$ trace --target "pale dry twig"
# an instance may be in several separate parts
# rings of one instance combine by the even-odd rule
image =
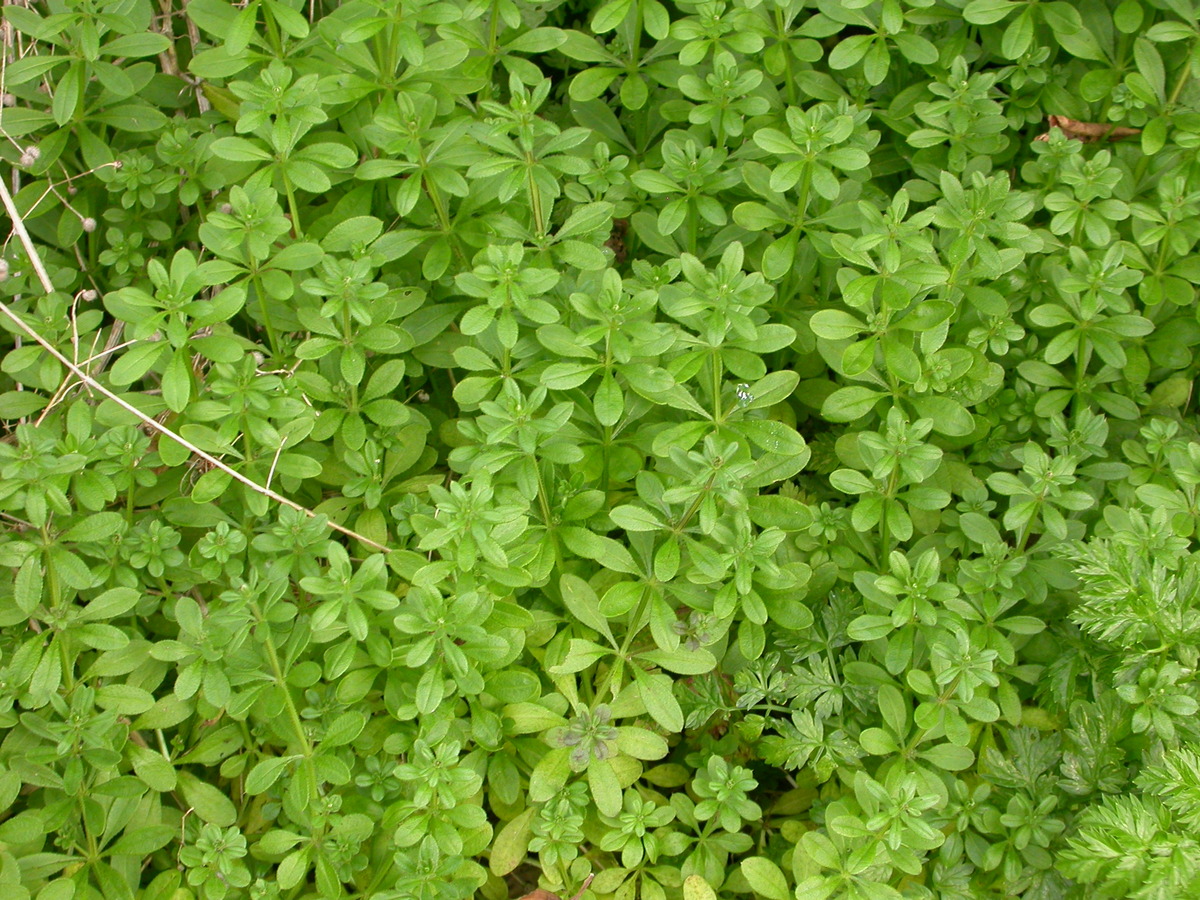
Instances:
[[[127,401],[101,384],[87,372],[62,353],[4,303],[0,302],[0,312],[62,364],[84,384],[111,400],[123,409],[138,418],[142,423],[175,442],[252,490],[288,507],[314,518],[316,513],[266,487],[260,485],[185,439],[163,424],[139,410]],[[53,293],[55,289],[41,258],[29,235],[22,218],[6,186],[0,179],[0,198],[12,221],[13,229],[26,252],[42,287],[46,293]],[[390,548],[337,523],[327,519],[328,527],[383,552],[390,552]]]

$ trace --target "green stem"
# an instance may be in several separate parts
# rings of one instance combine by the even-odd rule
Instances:
[[[248,416],[244,414],[241,418],[241,425],[245,456],[245,461],[247,465],[254,460],[256,450],[251,433]]]
[[[59,633],[56,637],[55,642],[58,646],[62,671],[62,675],[68,694],[72,693],[75,687],[74,662],[69,645],[67,634]]]
[[[447,205],[437,186],[428,176],[428,163],[423,149],[420,156],[420,168],[422,181],[425,191],[434,207],[441,231],[449,243],[454,254],[465,267],[468,262],[466,256],[458,242],[454,238],[452,225]]]
[[[490,14],[487,55],[487,71],[484,83],[480,92],[480,99],[491,100],[493,91],[493,76],[497,52],[497,42],[499,14],[498,10],[499,0],[493,0],[491,7]]]
[[[300,746],[303,759],[302,763],[308,772],[311,787],[310,800],[316,800],[318,795],[316,770],[312,759],[313,747],[304,728],[300,715],[292,697],[270,630],[269,626],[256,603],[252,603],[251,608],[259,627],[265,628],[265,638],[263,644],[275,683],[282,694],[287,715],[296,739]]]
[[[73,692],[75,686],[74,665],[74,658],[70,647],[69,638],[66,633],[60,631],[55,634],[53,641],[58,647],[63,678],[68,693]],[[50,600],[49,606],[53,610],[57,610],[62,602],[61,589],[58,576],[52,561],[47,553],[45,557],[45,578]],[[48,547],[52,544],[48,529],[44,525],[41,531],[44,544]]]
[[[88,862],[95,862],[99,860],[99,845],[88,824],[89,818],[83,808],[82,797],[79,803],[80,820],[83,822],[88,848]]]
[[[806,165],[804,171],[800,185],[797,206],[797,228],[802,228],[806,225],[807,213],[807,209],[811,188],[811,165]]]
[[[130,481],[126,494],[126,519],[131,526],[134,521],[134,498],[136,486],[136,480],[132,471],[129,473]]]
[[[435,210],[441,230],[448,238],[452,230],[447,208],[437,187],[425,173],[422,177],[422,182]],[[424,167],[426,163],[423,156],[420,164]]]
[[[251,279],[257,298],[264,327],[267,333],[268,341],[273,357],[278,357],[280,352],[276,335],[272,322],[267,304],[265,291],[256,263],[251,272]]]
[[[605,425],[603,429],[603,443],[601,449],[601,467],[600,490],[607,494],[609,482],[610,448],[612,441],[613,431],[611,426]],[[613,361],[611,347],[613,331],[611,325],[605,339],[605,360],[604,367],[606,377],[613,378],[612,365]]]
[[[1025,522],[1019,535],[1016,547],[1015,555],[1019,556],[1024,552],[1031,533],[1034,520],[1040,507],[1044,502],[1044,497],[1038,497],[1037,509]]]
[[[1177,102],[1191,76],[1191,60],[1195,47],[1195,42],[1193,42],[1193,47],[1189,49],[1187,59],[1182,68],[1170,94],[1164,111],[1169,112]]]
[[[537,479],[539,508],[545,524],[548,530],[553,531],[554,525],[548,502],[544,477],[537,457],[531,454],[530,457],[534,467]]]
[[[357,895],[364,900],[374,897],[378,889],[383,882],[392,872],[394,864],[389,854],[389,857],[384,864],[380,866],[364,891]]]
[[[950,296],[950,292],[955,289],[958,275],[963,261],[961,259],[952,266],[945,283],[945,293],[942,299],[948,300]]]
[[[1074,395],[1072,399],[1072,407],[1076,414],[1086,405],[1082,397],[1083,383],[1086,378],[1093,350],[1091,342],[1085,339],[1082,343],[1080,350],[1080,354],[1076,369]]]
[[[644,4],[639,2],[638,14],[637,19],[632,30],[633,32],[630,50],[631,74],[636,75],[637,70],[640,66],[640,48],[642,33],[645,27]]]
[[[610,685],[614,673],[623,668],[634,640],[645,626],[646,611],[650,596],[650,584],[643,584],[642,592],[632,617],[618,653],[618,658],[605,674],[596,688],[591,707],[593,709]],[[611,695],[614,700],[621,688],[620,683],[611,684]]]
[[[704,498],[711,489],[716,477],[715,471],[709,477],[704,486],[680,520],[671,528],[671,532],[677,537],[681,537],[683,532],[700,507]]]
[[[277,685],[283,695],[287,714],[295,736],[300,744],[306,762],[311,768],[311,757],[313,750],[286,681],[273,640],[268,636],[264,644],[271,669]]]
[[[353,325],[348,304],[344,304],[341,311],[343,339],[348,344],[353,341]],[[351,404],[356,412],[358,409],[359,394],[357,383],[350,384],[351,400]]]
[[[281,168],[281,173],[287,199],[292,225],[292,231],[293,237],[298,238],[302,235],[302,230],[299,211],[295,195],[294,187],[285,169]]]
[[[545,226],[541,195],[533,173],[536,162],[531,153],[526,152],[527,180],[531,210],[533,217],[536,236],[540,238],[545,235]]]
[[[719,349],[713,348],[710,352],[711,376],[712,380],[711,387],[713,398],[713,422],[719,425],[722,421],[722,406],[721,387],[723,368]]]
[[[915,733],[913,737],[905,746],[901,753],[903,758],[907,758],[915,749],[925,737],[929,733],[930,729],[920,729]],[[936,702],[939,705],[943,704],[953,696],[961,679],[961,675],[956,677],[938,697]]]
[[[688,251],[693,255],[697,255],[699,224],[695,204],[689,199],[686,217]]]
[[[394,8],[392,21],[387,32],[386,67],[384,71],[385,83],[393,84],[399,64],[399,31],[402,25],[400,20],[403,14],[403,7],[398,3]]]
[[[279,31],[271,14],[267,10],[263,10],[263,18],[269,41],[275,53],[276,57],[281,58],[284,56]]]
[[[768,712],[777,712],[789,716],[796,710],[788,708],[782,707],[772,703],[759,703],[754,706],[753,709],[758,710],[764,710]]]
[[[544,522],[547,535],[551,538],[555,560],[555,572],[564,572],[564,562],[561,546],[549,505],[545,481],[539,461],[535,455],[530,454],[530,459],[536,473],[539,509]],[[547,584],[545,589],[548,595],[554,600],[561,603],[562,599],[559,594],[556,582],[552,576]]]
[[[601,448],[601,472],[599,488],[607,496],[610,478],[610,449],[612,442],[613,431],[612,427],[607,425],[603,427],[603,442]]]
[[[779,32],[778,36],[783,54],[785,66],[785,86],[788,106],[793,106],[797,104],[796,91],[788,41],[787,27],[784,21],[782,9],[778,8],[775,10],[776,26]]]
[[[898,479],[897,471],[893,471],[889,478],[883,503],[882,516],[880,522],[880,534],[881,538],[879,563],[882,567],[885,562],[891,549],[890,527],[888,523],[888,512],[890,505],[894,500],[894,495],[896,491],[896,483]]]

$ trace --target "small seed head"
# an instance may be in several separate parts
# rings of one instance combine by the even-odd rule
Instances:
[[[85,217],[82,221],[82,227],[85,232],[90,233],[94,232],[97,226],[97,223],[95,219],[91,217]]]

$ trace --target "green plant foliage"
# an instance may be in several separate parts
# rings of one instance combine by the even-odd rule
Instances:
[[[1194,393],[1200,337],[1200,4],[1179,0],[34,0],[3,5],[2,174],[38,253],[10,238],[0,261],[0,300],[91,378],[83,382],[6,317],[0,371],[0,893],[8,900],[504,900],[536,889],[583,900],[934,900],[1200,897],[1200,439]]]

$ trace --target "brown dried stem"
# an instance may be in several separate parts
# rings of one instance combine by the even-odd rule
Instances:
[[[1050,128],[1058,128],[1069,138],[1088,143],[1119,140],[1140,134],[1140,130],[1107,123],[1084,122],[1057,115],[1049,115],[1048,124]],[[1034,141],[1048,141],[1051,134],[1047,132],[1036,137]]]

